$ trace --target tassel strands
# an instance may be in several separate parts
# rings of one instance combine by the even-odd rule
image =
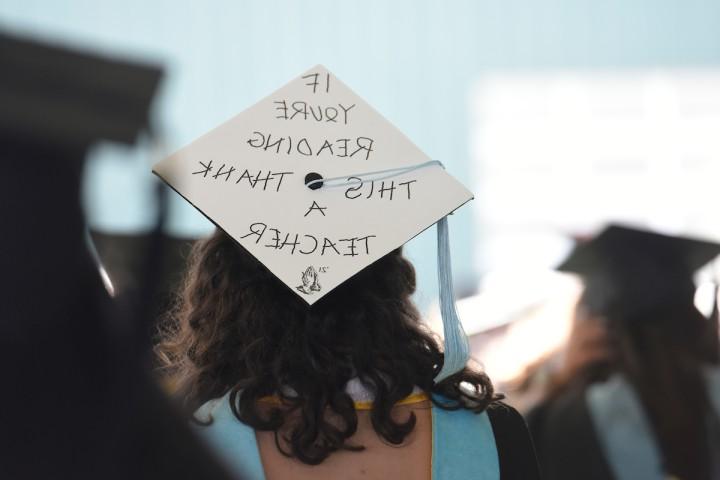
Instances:
[[[462,370],[467,363],[470,357],[469,343],[456,310],[452,277],[448,224],[447,217],[443,217],[437,224],[438,272],[440,299],[440,307],[443,324],[445,349],[444,350],[444,363],[442,368],[435,378],[435,382],[437,383]]]

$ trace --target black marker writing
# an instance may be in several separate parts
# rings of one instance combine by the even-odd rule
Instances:
[[[313,93],[316,93],[317,88],[320,84],[318,80],[319,80],[320,74],[318,73],[313,73],[300,77],[303,79],[312,79],[310,82],[305,84],[307,86],[311,86],[313,89]],[[329,92],[330,84],[330,75],[328,72],[325,77],[325,87],[324,89],[327,94]]]
[[[271,241],[274,242],[270,244],[266,244],[265,247],[275,248],[279,248],[280,244],[280,232],[278,229],[274,228],[270,228],[269,230],[275,233]],[[251,232],[252,230],[252,225],[251,227]],[[243,238],[245,237],[240,237]]]
[[[206,178],[207,174],[213,170],[212,164],[212,160],[210,160],[207,165],[201,161],[197,162],[205,169],[201,169],[200,171],[192,172],[193,175],[202,174],[204,178],[205,176]]]
[[[375,185],[376,181],[364,181],[358,177],[349,177],[347,179],[349,186],[345,191],[345,198],[352,200],[360,198],[371,199],[376,192]],[[412,199],[412,185],[418,181],[415,179],[397,183],[393,180],[388,182],[382,180],[377,191],[379,195],[375,195],[376,198],[391,200],[397,198],[394,194],[396,189],[399,190],[399,194],[402,195],[403,187],[406,194],[407,201]],[[363,189],[366,194],[363,198]]]
[[[284,99],[274,101],[275,118],[285,120],[298,120],[331,123],[341,123],[347,125],[349,122],[349,113],[356,105],[346,105],[339,103],[328,106],[324,106],[317,104],[311,104],[305,101],[294,101],[290,102]]]
[[[302,138],[298,143],[296,148],[298,152],[299,153],[303,155],[308,156],[312,155],[312,149],[307,139],[308,138]]]
[[[294,235],[294,240],[292,241],[287,240],[290,238],[290,234],[286,234],[284,239],[279,248],[280,250],[289,245],[290,246],[292,247],[290,253],[294,255],[296,247],[299,245],[299,235],[297,234]]]
[[[280,154],[280,147],[284,141],[288,145],[284,153],[288,155],[295,153],[305,156],[320,156],[353,157],[357,156],[368,160],[373,150],[374,140],[368,137],[359,136],[354,139],[342,138],[334,140],[326,139],[315,141],[303,137],[294,143],[291,137],[274,137],[270,134],[254,131],[251,137],[245,142],[251,147]]]
[[[312,86],[313,90],[313,93],[316,93],[317,87],[319,84],[318,80],[319,74],[317,73],[312,73],[314,74],[309,74],[301,77],[302,79],[306,79],[310,78],[314,79],[309,83],[304,84],[307,86]]]
[[[299,250],[300,253],[306,255],[313,253],[317,248],[319,243],[317,238],[311,235],[303,235],[303,239],[308,239],[312,244],[313,242],[313,247],[308,250]]]
[[[323,244],[321,252],[321,256],[324,255],[327,248],[332,248],[332,249],[336,254],[340,255],[340,253],[337,249],[336,247],[336,243],[327,238],[324,238]]]
[[[223,180],[227,182],[231,179],[235,180],[236,185],[245,185],[253,189],[264,190],[269,190],[279,192],[286,175],[292,175],[293,172],[282,171],[278,172],[258,170],[257,173],[252,172],[247,169],[239,170],[232,165],[222,164],[214,174],[209,174],[214,171],[213,160],[206,163],[199,160],[200,170],[192,172],[192,175],[202,175],[203,178],[214,181]]]
[[[298,254],[305,255],[317,254],[321,256],[327,255],[350,256],[371,255],[371,244],[370,239],[376,238],[376,235],[357,236],[338,239],[333,239],[326,237],[319,237],[309,234],[289,233],[273,228],[262,222],[256,222],[249,225],[248,232],[239,239],[248,238],[258,244],[264,239],[263,247],[286,252],[292,255]]]
[[[385,186],[385,181],[381,181],[381,186],[379,191],[380,195],[380,199],[385,197],[385,192],[390,192],[389,195],[389,200],[393,200],[393,194],[395,190],[395,182],[393,181],[389,182],[390,186],[388,187]]]
[[[235,166],[230,166],[226,171],[225,168],[226,164],[222,164],[220,168],[218,170],[213,176],[214,179],[216,179],[220,176],[224,175],[225,177],[225,182],[229,179],[231,174],[235,171]]]
[[[260,222],[256,222],[249,226],[250,233],[244,235],[239,238],[243,239],[252,235],[257,235],[256,243],[260,243],[259,242],[265,232],[267,228],[266,224]],[[278,233],[279,235],[279,230]]]
[[[328,107],[326,110],[326,116],[327,122],[330,122],[337,123],[337,119],[338,113],[337,109],[333,107]]]
[[[358,190],[362,190],[363,182],[359,177],[348,177],[348,182],[353,182],[353,185],[357,186],[352,186],[345,191],[345,197],[349,199],[355,199],[362,195],[359,193],[355,194]]]
[[[317,156],[319,156],[325,149],[329,149],[329,153],[332,157],[334,155],[333,148],[333,144],[327,140],[325,140],[323,144],[319,150],[318,149]]]
[[[411,181],[401,182],[400,181],[399,185],[404,186],[406,186],[407,190],[407,199],[410,200],[411,198],[411,184],[415,183],[418,181],[416,180],[409,180]]]
[[[283,112],[282,113],[276,116],[275,117],[275,118],[280,119],[286,119],[288,118],[287,113],[288,107],[287,109],[287,104],[285,100],[281,100],[283,101],[274,101],[273,103],[277,105],[279,105],[274,109],[277,111]]]
[[[324,211],[328,208],[319,206],[315,200],[312,204],[303,217],[307,217],[313,210],[318,211],[323,215],[321,216],[326,216]]]

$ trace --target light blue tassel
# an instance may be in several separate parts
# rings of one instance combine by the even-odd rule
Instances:
[[[438,274],[440,297],[440,308],[444,332],[444,363],[441,370],[434,379],[436,383],[462,370],[470,358],[469,342],[456,311],[452,277],[448,226],[447,217],[443,217],[437,224],[438,270]]]

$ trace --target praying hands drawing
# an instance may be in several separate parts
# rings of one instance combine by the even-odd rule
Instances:
[[[318,274],[313,266],[309,266],[303,273],[301,278],[302,280],[302,285],[296,287],[298,291],[299,291],[305,294],[310,295],[321,290],[321,286],[318,280]]]

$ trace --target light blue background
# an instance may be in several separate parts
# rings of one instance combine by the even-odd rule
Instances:
[[[72,44],[161,63],[167,68],[167,77],[155,111],[158,125],[164,130],[165,151],[173,151],[237,113],[314,64],[323,63],[388,118],[433,158],[442,160],[451,173],[470,185],[469,95],[473,83],[487,71],[569,68],[631,68],[661,66],[703,66],[720,64],[720,0],[539,0],[465,1],[393,0],[157,1],[146,0],[104,1],[3,0],[0,4],[0,27],[21,33],[34,34]],[[92,225],[111,231],[141,231],[152,222],[148,148],[124,149],[106,145],[96,152],[96,161],[89,166],[86,203]],[[461,291],[471,289],[478,277],[472,257],[474,242],[482,241],[482,232],[473,227],[471,207],[465,207],[450,220],[455,279]],[[416,300],[425,308],[436,296],[434,228],[412,241],[407,250],[419,270],[420,291]],[[181,235],[208,232],[208,223],[190,207],[178,201],[174,202],[170,228]]]

